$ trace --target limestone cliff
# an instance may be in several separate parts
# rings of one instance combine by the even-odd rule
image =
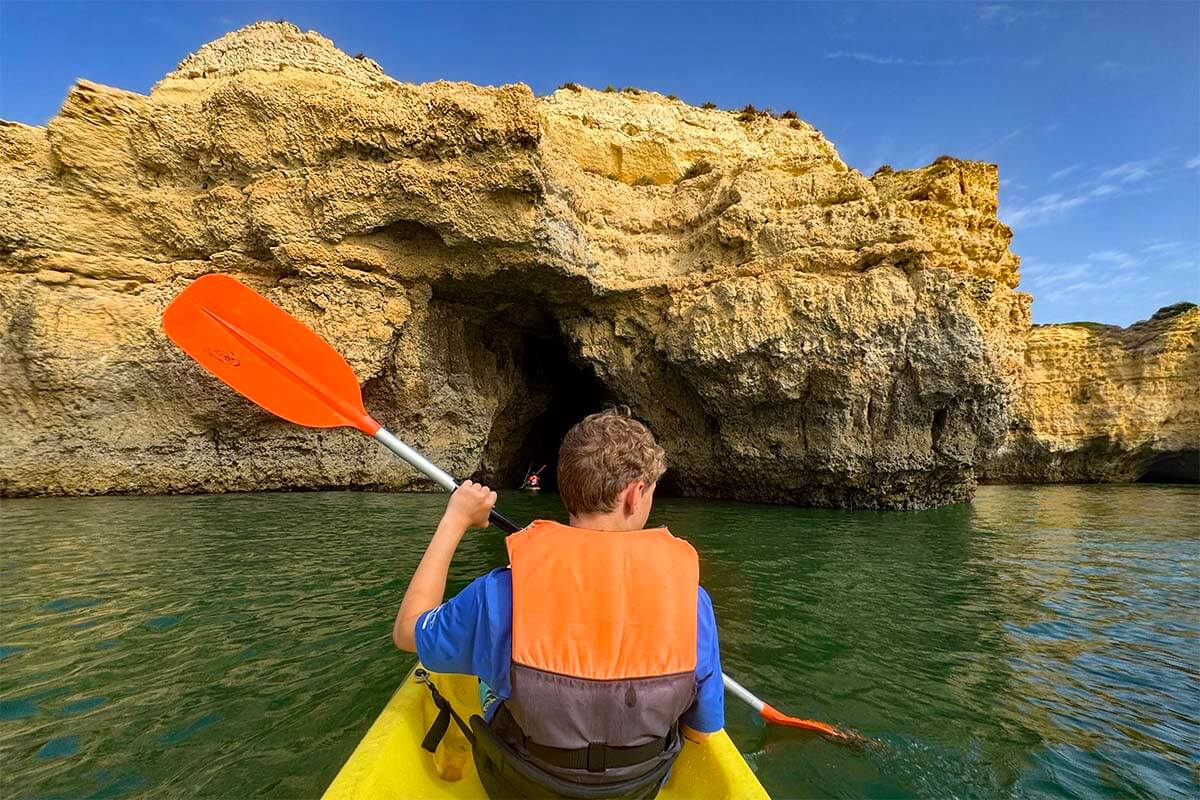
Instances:
[[[625,402],[650,423],[668,451],[673,488],[689,494],[854,507],[918,507],[967,499],[974,489],[974,470],[1004,438],[1028,328],[1028,297],[1016,292],[1018,259],[1009,252],[1010,230],[996,219],[997,167],[943,157],[923,169],[867,177],[846,166],[820,132],[798,120],[693,107],[651,92],[599,92],[572,86],[538,99],[526,87],[399,83],[368,59],[350,59],[321,36],[285,24],[259,23],[204,46],[145,96],[80,81],[47,128],[0,124],[0,415],[0,493],[174,492],[326,487],[403,488],[425,485],[413,471],[352,430],[310,431],[273,419],[220,386],[165,339],[158,325],[163,306],[189,281],[212,270],[235,274],[307,322],[344,354],[358,373],[371,413],[453,473],[512,481],[530,458],[546,456],[567,422],[607,401]]]
[[[995,482],[1129,482],[1139,480],[1200,483],[1200,307],[1186,303],[1161,309],[1152,318],[1124,328],[1086,323],[1034,326],[1029,333],[1023,387],[1015,404],[1014,426],[1005,444],[986,465],[986,478]]]

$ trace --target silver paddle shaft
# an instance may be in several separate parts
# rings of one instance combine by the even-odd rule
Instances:
[[[458,484],[450,475],[443,471],[418,452],[398,438],[385,428],[381,427],[374,435],[375,439],[416,469],[446,490],[452,492],[458,488]]]
[[[765,703],[737,682],[727,674],[723,674],[724,685],[727,691],[734,695],[760,713],[764,710]]]

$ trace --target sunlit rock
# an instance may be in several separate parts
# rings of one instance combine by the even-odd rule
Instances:
[[[922,169],[865,176],[845,164],[818,130],[800,120],[693,107],[651,92],[602,92],[571,86],[539,99],[524,86],[397,83],[366,58],[350,58],[321,36],[285,24],[259,23],[204,46],[145,96],[80,81],[47,128],[0,124],[0,416],[0,490],[3,494],[206,491],[328,487],[403,488],[426,486],[418,475],[354,431],[309,431],[272,418],[219,385],[166,340],[159,327],[160,311],[192,278],[216,270],[236,275],[308,323],[345,355],[360,377],[371,413],[452,473],[512,482],[532,460],[551,460],[564,425],[605,402],[626,403],[652,426],[669,453],[668,487],[689,494],[850,507],[919,507],[971,498],[976,466],[991,456],[1007,432],[1028,329],[1028,297],[1020,293],[1010,230],[996,219],[997,167],[943,157]]]

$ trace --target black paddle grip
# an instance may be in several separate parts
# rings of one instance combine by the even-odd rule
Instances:
[[[489,515],[489,521],[494,525],[507,533],[514,533],[522,528],[499,511],[493,508]]]

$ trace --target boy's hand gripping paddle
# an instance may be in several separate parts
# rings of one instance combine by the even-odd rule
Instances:
[[[210,274],[197,279],[171,302],[163,314],[163,327],[168,337],[203,367],[246,398],[279,417],[307,427],[353,427],[376,440],[451,493],[459,486],[454,479],[372,419],[364,409],[359,382],[347,362],[324,340],[298,320],[229,275]],[[766,704],[725,674],[725,689],[758,711],[766,722],[815,731],[835,739],[855,741],[858,737],[821,722],[788,717]],[[520,526],[493,508],[489,521],[508,533],[516,532]]]

